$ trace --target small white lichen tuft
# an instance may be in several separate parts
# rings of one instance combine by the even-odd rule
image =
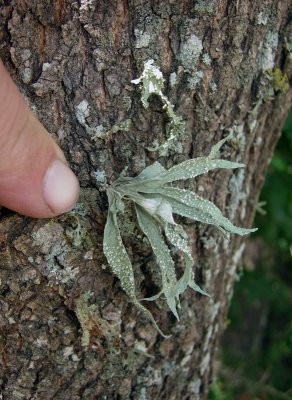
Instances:
[[[258,61],[259,65],[263,71],[266,71],[274,68],[274,62],[275,54],[278,44],[279,36],[277,32],[268,32],[267,37],[266,35],[265,41],[260,44],[259,55]]]
[[[257,124],[257,120],[256,119],[252,121],[249,126],[251,131],[252,131],[256,128]]]
[[[197,37],[197,36],[193,34],[182,44],[179,57],[184,68],[188,70],[193,70],[195,67],[197,63],[203,49],[203,45],[201,39]]]
[[[22,81],[27,84],[27,83],[31,82],[32,76],[32,72],[31,68],[27,67],[22,71]]]
[[[257,24],[259,25],[263,25],[265,26],[268,22],[268,16],[266,15],[262,12],[260,12],[257,17]]]
[[[86,11],[93,12],[94,10],[94,4],[93,0],[81,0],[80,5],[80,11]]]
[[[94,127],[92,127],[87,123],[86,118],[88,118],[90,114],[90,107],[88,101],[84,98],[75,108],[77,121],[79,122],[81,126],[83,126],[88,134],[92,137],[102,137],[103,135],[103,126],[100,130],[100,126]]]
[[[102,139],[106,139],[108,136],[121,130],[127,131],[130,129],[132,121],[129,119],[120,122],[114,125],[109,129],[105,129],[105,127],[101,124],[92,127],[88,124],[87,119],[90,115],[90,107],[88,101],[84,98],[75,108],[77,121],[84,127],[86,131],[93,140],[98,138]]]
[[[42,67],[42,71],[44,72],[49,70],[52,66],[52,64],[45,62],[47,63],[43,63]]]
[[[86,119],[89,115],[89,105],[88,101],[84,99],[84,100],[79,103],[75,108],[76,112],[76,117],[78,121],[82,126],[86,126]]]
[[[210,84],[210,88],[213,93],[217,91],[218,87],[216,83],[213,81],[211,81]]]
[[[200,394],[200,390],[202,383],[201,379],[199,378],[195,378],[189,383],[188,387],[188,391],[189,390],[191,394],[195,395],[199,395]]]
[[[135,29],[134,33],[136,38],[135,47],[139,49],[142,48],[148,47],[148,46],[150,42],[151,36],[146,32],[140,31],[142,30]]]
[[[243,189],[243,185],[245,177],[245,170],[241,169],[231,177],[228,187],[229,190],[231,194],[231,200],[230,202],[232,205],[228,207],[229,212],[229,216],[231,219],[235,218],[236,213],[240,207],[240,203],[245,200],[246,196],[246,195]]]
[[[237,149],[240,150],[240,153],[243,153],[245,146],[246,141],[245,138],[244,126],[243,124],[237,125],[239,124],[234,124],[230,130],[229,128],[230,135],[230,139],[232,140],[234,147],[235,145]]]
[[[93,127],[88,124],[86,119],[90,116],[90,107],[88,101],[84,98],[75,108],[77,121],[79,122],[81,126],[83,126],[91,138],[103,138],[105,135],[104,129],[102,125],[99,125],[95,127]]]
[[[169,80],[171,88],[172,86],[173,88],[176,84],[177,80],[177,74],[174,72],[173,71],[170,75]]]
[[[96,181],[99,183],[104,183],[106,182],[105,171],[103,170],[96,170],[94,174],[95,176]]]
[[[195,89],[198,85],[202,79],[204,75],[203,71],[201,70],[197,70],[199,71],[195,71],[195,72],[188,80],[188,85],[190,88],[191,89]]]
[[[162,73],[159,68],[154,65],[153,66],[154,60],[149,60],[144,63],[144,69],[140,77],[131,81],[134,84],[138,84],[142,83],[142,94],[141,99],[144,107],[148,109],[148,100],[151,94],[155,94],[163,98],[162,90],[164,85],[164,79]]]
[[[208,53],[204,53],[202,56],[202,60],[204,64],[210,66],[211,64],[211,59],[209,54]]]
[[[142,91],[141,98],[144,109],[149,107],[148,100],[151,95],[158,95],[164,104],[163,108],[169,118],[169,122],[166,128],[168,136],[166,141],[160,145],[157,143],[153,143],[153,147],[147,148],[151,151],[159,151],[161,155],[167,155],[169,149],[176,143],[178,138],[184,131],[184,124],[181,117],[177,116],[174,111],[174,107],[169,100],[163,93],[162,90],[164,87],[164,79],[162,73],[159,68],[154,65],[153,66],[154,60],[149,60],[144,63],[144,69],[140,77],[131,81],[133,84],[142,84]]]

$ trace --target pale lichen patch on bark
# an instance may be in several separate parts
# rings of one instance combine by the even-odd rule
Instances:
[[[208,53],[204,53],[202,56],[202,60],[205,65],[210,66],[212,62],[210,55]]]
[[[203,48],[202,40],[197,36],[193,33],[189,38],[182,43],[179,56],[181,62],[184,68],[191,71],[194,70],[197,63],[202,52]]]
[[[190,89],[192,90],[196,89],[196,88],[203,78],[204,74],[205,73],[201,70],[198,70],[194,72],[191,77],[188,78],[188,84]]]
[[[172,72],[170,75],[169,80],[171,88],[172,87],[174,87],[176,85],[177,81],[177,76],[176,72]]]
[[[215,7],[218,2],[218,0],[197,0],[195,3],[194,7],[194,11],[201,15],[202,14],[212,14],[214,11]]]
[[[233,174],[229,182],[228,189],[230,192],[231,196],[231,200],[230,205],[228,208],[230,218],[232,221],[235,217],[236,213],[240,207],[239,206],[240,202],[244,200],[246,198],[246,194],[243,188],[245,176],[245,172],[242,168],[242,170],[238,171],[237,170],[235,174]]]
[[[151,35],[149,33],[141,31],[137,29],[135,29],[135,34],[136,40],[135,47],[138,49],[148,47],[149,44],[151,39]]]
[[[269,18],[262,10],[258,15],[257,18],[257,24],[260,25],[267,25]]]
[[[274,65],[275,53],[278,45],[279,37],[278,32],[274,31],[269,31],[266,36],[264,41],[260,44],[259,52],[258,63],[260,67],[263,71],[274,68],[275,63]]]
[[[76,306],[76,314],[81,325],[82,331],[82,336],[81,340],[82,346],[89,346],[91,337],[94,333],[111,341],[115,335],[116,337],[119,333],[119,324],[111,325],[104,319],[100,315],[99,307],[95,304],[89,304],[92,293],[86,292],[79,297],[75,302]]]
[[[131,128],[132,120],[130,119],[126,119],[120,122],[115,124],[107,129],[101,124],[93,127],[88,124],[86,119],[90,117],[90,107],[88,101],[84,98],[75,108],[77,121],[84,127],[86,131],[92,139],[107,139],[110,135],[119,131],[127,131]]]

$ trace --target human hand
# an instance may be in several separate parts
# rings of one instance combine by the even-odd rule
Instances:
[[[0,60],[0,205],[4,206],[25,215],[35,217],[52,217],[70,210],[76,204],[79,194],[79,185],[76,177],[69,167],[61,150],[25,103],[18,90]]]

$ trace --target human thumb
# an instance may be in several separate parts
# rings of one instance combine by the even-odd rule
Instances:
[[[79,185],[76,177],[67,164],[64,154],[25,103],[18,90],[0,60],[0,205],[4,206],[25,215],[35,217],[51,217],[65,212],[73,208],[79,196]]]

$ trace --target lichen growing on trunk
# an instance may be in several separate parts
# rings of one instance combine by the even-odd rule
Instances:
[[[195,283],[192,268],[194,263],[188,237],[182,226],[174,221],[173,213],[198,221],[216,226],[228,238],[230,233],[236,233],[240,235],[245,235],[256,230],[236,227],[229,221],[213,203],[188,190],[176,188],[170,185],[174,182],[190,179],[217,168],[232,169],[241,168],[245,165],[216,158],[221,147],[230,137],[227,137],[213,146],[208,156],[187,160],[167,170],[157,162],[145,168],[138,176],[133,178],[121,176],[106,189],[109,203],[108,215],[104,233],[103,248],[110,267],[120,280],[121,285],[133,303],[139,307],[152,321],[157,326],[152,316],[136,297],[134,273],[130,259],[123,244],[119,229],[118,214],[123,213],[129,201],[134,203],[138,225],[147,238],[159,264],[162,280],[162,289],[158,294],[150,298],[144,299],[149,301],[156,300],[163,294],[167,303],[174,316],[179,320],[177,308],[180,308],[180,297],[188,287],[203,294],[207,294]],[[176,248],[182,252],[185,262],[185,269],[181,278],[177,281],[175,267],[167,242]],[[167,243],[164,239],[162,232],[166,235]]]

